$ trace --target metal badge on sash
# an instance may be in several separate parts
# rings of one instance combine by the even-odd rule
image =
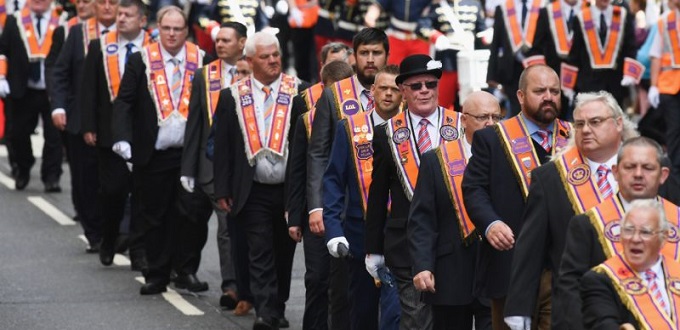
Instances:
[[[567,178],[568,183],[575,186],[581,185],[589,180],[591,172],[589,166],[585,164],[578,164],[569,170]]]

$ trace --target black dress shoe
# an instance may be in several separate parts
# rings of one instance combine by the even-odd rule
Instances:
[[[270,322],[266,320],[262,317],[257,317],[253,325],[253,330],[275,330],[279,328],[275,322]]]
[[[140,289],[140,294],[143,295],[150,295],[159,294],[167,291],[167,288],[165,284],[157,282],[151,282],[144,284]]]
[[[89,245],[86,248],[86,253],[90,254],[99,253],[100,251],[101,242],[97,242]]]
[[[134,271],[139,271],[143,273],[144,275],[148,270],[148,264],[145,257],[137,256],[139,257],[131,257],[131,270]]]
[[[288,328],[290,327],[290,323],[289,322],[286,318],[285,316],[278,320],[278,327],[281,328]]]
[[[225,308],[228,310],[232,310],[236,308],[238,301],[238,295],[233,290],[229,289],[227,289],[220,298],[220,306]]]
[[[45,192],[48,193],[58,193],[62,191],[62,190],[58,182],[45,182],[44,187],[45,185]]]
[[[106,242],[102,242],[100,246],[99,257],[101,264],[105,266],[110,266],[113,262],[114,257],[115,253],[114,249],[110,243]]]
[[[30,176],[27,174],[23,173],[19,171],[16,176],[15,181],[15,186],[16,190],[23,190],[28,184],[30,180]]]
[[[179,289],[186,289],[192,292],[202,292],[208,290],[208,286],[207,282],[202,282],[197,278],[195,274],[191,274],[187,275],[179,275],[174,279],[175,287]]]

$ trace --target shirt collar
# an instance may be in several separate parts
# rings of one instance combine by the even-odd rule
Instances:
[[[412,121],[412,124],[414,128],[418,126],[419,122],[424,118],[428,120],[430,124],[437,128],[439,127],[438,116],[439,118],[439,108],[437,108],[434,112],[427,117],[423,117],[416,114],[410,111],[408,111],[408,113]]]
[[[267,85],[272,88],[272,93],[277,93],[281,78],[281,74],[275,81],[274,80],[271,84]],[[262,91],[262,89],[265,85],[261,82],[259,81],[251,75],[253,85],[257,90]]]
[[[523,121],[524,122],[529,134],[527,135],[531,136],[539,130],[541,130],[541,128],[536,124],[532,121],[527,118],[523,113],[518,114],[520,115]],[[546,130],[551,133],[552,133],[553,125],[549,125],[545,130]]]
[[[162,45],[160,47],[162,56],[165,62],[167,63],[170,59],[175,58],[179,59],[181,63],[184,63],[186,51],[186,47],[182,47],[178,53],[174,56],[173,56],[168,52],[166,51]]]
[[[119,38],[120,44],[124,47],[129,43],[133,43],[136,47],[141,48],[143,45],[145,33],[142,29],[137,36],[132,40],[128,40],[123,37],[119,33]]]
[[[600,165],[604,165],[611,170],[613,166],[617,164],[617,156],[616,154],[606,161],[607,162],[602,163],[598,163],[591,160],[586,157],[583,158],[585,158],[587,163],[591,169],[592,172],[593,169],[597,169]]]
[[[110,26],[107,27],[102,24],[102,23],[98,21],[98,23],[97,21],[99,31],[102,32],[105,30],[107,30],[107,32],[111,32],[116,31],[116,27],[115,23]]]

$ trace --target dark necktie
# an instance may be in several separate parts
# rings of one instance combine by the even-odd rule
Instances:
[[[21,10],[20,5],[18,0],[15,0],[14,3],[14,12],[19,12]]]
[[[605,45],[605,41],[607,34],[607,26],[605,18],[604,13],[601,13],[600,17],[600,21],[599,36],[601,45],[603,46]]]
[[[125,55],[125,62],[123,63],[127,63],[129,58],[129,56],[133,54],[133,49],[135,45],[133,43],[129,43],[125,45],[126,49],[127,49]]]
[[[522,0],[522,12],[521,21],[522,29],[524,29],[526,18],[528,11],[527,4],[527,0]]]
[[[38,61],[30,63],[30,75],[29,79],[34,82],[38,83],[41,79],[41,62],[39,59]],[[35,26],[36,32],[38,36],[41,36],[41,23],[42,15],[40,14],[36,14],[36,22]]]
[[[107,29],[103,29],[100,34],[102,36],[109,32],[109,30]]]
[[[573,28],[572,25],[573,25],[574,13],[574,9],[572,8],[569,15],[568,22],[567,20],[567,25],[569,33],[571,33]]]

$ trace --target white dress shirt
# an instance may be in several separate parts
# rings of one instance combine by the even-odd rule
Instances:
[[[170,90],[170,92],[174,109],[170,116],[166,119],[164,123],[159,126],[158,136],[155,145],[155,149],[160,150],[164,150],[170,148],[179,148],[183,146],[186,121],[177,110],[180,100],[175,100]],[[167,83],[169,88],[172,83],[172,74],[175,66],[169,61],[174,58],[179,59],[180,74],[184,77],[186,54],[185,46],[174,56],[170,55],[161,45],[161,52],[163,60],[165,64],[165,71],[167,79]]]
[[[597,170],[600,165],[605,165],[609,170],[607,175],[607,179],[614,193],[618,192],[618,183],[614,177],[612,171],[612,167],[617,164],[617,155],[615,155],[604,163],[597,163],[591,160],[586,158],[586,162],[589,167],[591,172],[591,176],[595,176],[597,181]]]
[[[284,150],[284,157],[275,156],[270,154],[264,157],[260,156],[256,159],[255,168],[254,181],[265,184],[279,184],[284,182],[285,176],[287,152]],[[266,130],[265,113],[268,110],[264,108],[265,94],[262,89],[265,85],[257,80],[253,76],[252,81],[252,89],[256,115],[260,138],[264,146],[268,145],[269,139],[269,134]],[[276,101],[281,80],[281,75],[275,81],[268,85],[271,89],[271,97]],[[274,114],[271,115],[270,121],[274,119]]]
[[[42,16],[40,20],[40,34],[37,34],[37,29],[36,34],[38,37],[38,42],[41,46],[43,43],[45,38],[51,17],[51,13],[49,10],[41,14]],[[39,81],[33,81],[29,78],[27,86],[32,89],[41,90],[45,90],[46,86],[45,79],[45,70],[44,59],[40,59],[40,65],[41,77]],[[31,17],[33,24],[34,28],[37,28],[37,17],[35,12],[31,12]],[[27,52],[29,51],[27,48]]]
[[[597,6],[591,6],[593,22],[597,33],[599,33],[600,25],[600,13],[604,13],[606,23],[608,28],[611,27],[613,16],[613,8],[610,4],[604,11],[600,10]]]
[[[438,147],[440,142],[440,138],[439,129],[441,112],[438,107],[434,112],[425,118],[430,122],[427,126],[427,130],[432,144],[431,149],[434,149]],[[420,129],[419,122],[424,118],[420,116],[410,111],[408,111],[411,120],[412,126],[412,135],[413,133],[416,141],[418,140],[417,136]]]
[[[26,0],[18,0],[19,8],[15,8],[15,0],[5,0],[5,6],[7,15],[11,15],[16,12],[24,8],[25,4],[26,4]]]
[[[118,47],[118,60],[120,75],[122,77],[124,72],[125,66],[125,58],[127,51],[127,44],[131,43],[135,46],[131,48],[133,53],[139,52],[142,49],[144,40],[144,31],[140,31],[139,35],[133,40],[128,40],[123,37],[119,34]]]
[[[221,71],[222,79],[222,85],[225,86],[230,86],[233,80],[235,83],[235,77],[237,74],[232,75],[230,71],[231,71],[232,68],[237,69],[235,65],[233,65],[229,64],[224,61],[222,61],[222,73]]]
[[[657,262],[650,269],[656,274],[655,281],[658,288],[661,293],[662,299],[666,306],[667,307],[671,306],[669,303],[668,291],[666,290],[665,276],[662,265],[662,259],[660,256]],[[643,282],[643,284],[649,288],[650,284],[648,283],[646,274],[643,272],[638,274]]]

